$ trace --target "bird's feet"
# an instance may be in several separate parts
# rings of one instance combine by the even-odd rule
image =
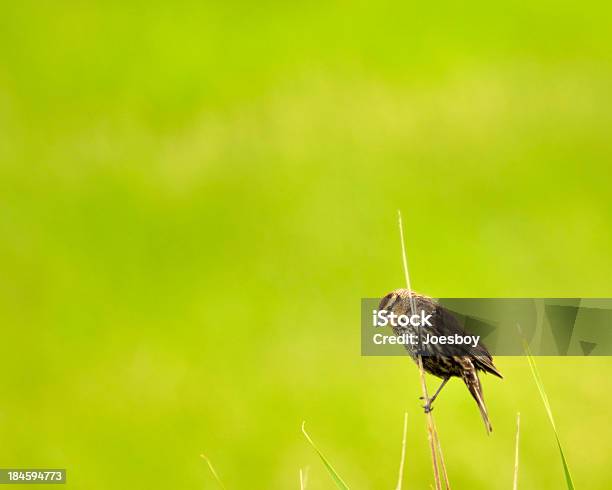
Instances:
[[[425,413],[428,413],[432,411],[434,407],[432,405],[433,399],[428,399],[425,404],[421,407],[423,408]],[[426,400],[425,397],[422,396],[418,398],[421,400]]]

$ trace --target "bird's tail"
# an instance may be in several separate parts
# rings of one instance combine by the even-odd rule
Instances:
[[[483,396],[482,387],[476,370],[471,370],[464,374],[463,379],[469,390],[476,402],[488,433],[492,433],[492,426],[489,419]]]

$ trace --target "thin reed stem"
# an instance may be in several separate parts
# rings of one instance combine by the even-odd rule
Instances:
[[[442,474],[444,479],[446,490],[451,490],[450,483],[445,463],[441,445],[438,434],[436,429],[434,433],[436,441],[436,444],[440,460],[440,465],[442,470]],[[434,429],[435,427],[435,418],[434,420]],[[433,419],[433,414],[432,417]]]
[[[516,431],[515,454],[514,477],[513,490],[517,490],[518,486],[518,481],[519,459],[519,447],[520,425],[520,411],[517,414],[517,427]]]
[[[300,485],[300,490],[306,490],[307,484],[307,470],[302,470],[301,467],[299,471]]]
[[[441,485],[438,466],[438,461],[435,441],[437,434],[431,412],[426,413],[427,420],[428,438],[430,447],[435,485],[436,483],[436,490],[441,490]],[[416,314],[416,310],[411,288],[410,278],[403,230],[403,225],[401,211],[398,210],[398,220],[400,235],[404,272],[411,305],[411,310],[412,314]],[[420,375],[421,387],[423,395],[425,401],[429,400],[421,355],[419,354],[417,359]]]
[[[402,488],[403,477],[405,457],[406,449],[407,433],[408,413],[405,411],[404,418],[402,444],[401,457],[399,469],[398,480],[396,490],[401,490]]]

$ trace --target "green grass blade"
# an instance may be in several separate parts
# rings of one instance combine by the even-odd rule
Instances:
[[[573,490],[575,489],[566,458],[561,444],[548,398],[546,393],[534,359],[532,356],[527,342],[523,338],[523,343],[528,362],[533,376],[542,399],[550,422],[553,428],[561,458],[566,482],[568,490]]]
[[[226,490],[225,487],[221,481],[211,462],[207,456],[201,453],[200,457],[205,460],[216,482],[222,490]]]
[[[317,447],[311,438],[308,434],[305,429],[305,421],[302,424],[302,431],[304,435],[310,444],[319,456],[330,474],[335,483],[337,487],[343,490],[349,490],[348,486],[342,479],[335,470],[329,462]]]

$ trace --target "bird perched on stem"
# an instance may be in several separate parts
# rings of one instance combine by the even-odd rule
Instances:
[[[491,355],[485,346],[479,343],[473,346],[424,342],[425,333],[430,338],[453,337],[457,335],[462,337],[468,335],[453,314],[438,304],[432,299],[406,289],[396,289],[384,297],[379,303],[379,312],[384,310],[389,314],[411,316],[420,314],[422,318],[429,314],[428,326],[416,325],[408,321],[401,325],[396,321],[391,324],[395,335],[409,335],[417,341],[403,344],[415,362],[421,355],[423,370],[442,379],[442,384],[431,398],[425,401],[424,409],[426,413],[432,410],[432,404],[450,378],[454,376],[462,379],[476,402],[488,433],[493,431],[484,401],[482,386],[478,375],[480,371],[504,378],[494,365]]]

